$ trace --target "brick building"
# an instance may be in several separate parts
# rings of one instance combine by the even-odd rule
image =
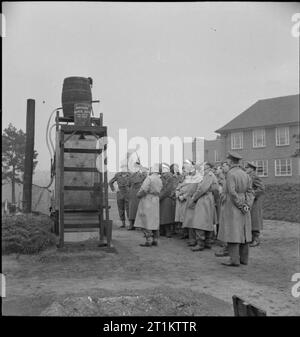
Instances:
[[[224,126],[215,131],[219,134],[215,140],[205,141],[204,146],[204,160],[217,163],[225,159],[227,152],[231,150],[239,153],[246,160],[255,162],[258,166],[258,173],[263,179],[265,183],[283,183],[287,182],[294,183],[300,182],[300,157],[293,157],[299,146],[297,139],[299,136],[299,95],[291,95],[281,97],[259,100]]]

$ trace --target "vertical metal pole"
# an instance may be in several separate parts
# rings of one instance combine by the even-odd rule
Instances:
[[[34,135],[35,127],[34,129],[35,119],[35,99],[28,99],[27,102],[26,130],[26,136],[25,155],[24,172],[23,195],[23,209],[24,213],[30,213],[32,208],[32,184],[33,166],[34,144]]]
[[[60,238],[59,247],[63,247],[64,243],[64,135],[63,131],[60,131],[60,135],[59,140],[60,151],[59,160],[60,160],[59,167],[59,228]]]

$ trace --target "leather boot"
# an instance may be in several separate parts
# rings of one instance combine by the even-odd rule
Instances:
[[[196,244],[196,246],[191,248],[191,249],[194,253],[196,251],[200,251],[204,250],[204,247],[199,245],[200,244]]]

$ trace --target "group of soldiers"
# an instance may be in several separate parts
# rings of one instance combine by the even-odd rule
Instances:
[[[210,249],[216,240],[223,248],[214,254],[218,257],[229,256],[229,261],[222,263],[227,266],[247,265],[249,257],[249,246],[254,247],[260,244],[260,233],[262,229],[262,203],[264,192],[264,185],[256,173],[257,167],[253,162],[246,162],[245,168],[241,164],[241,156],[234,152],[229,152],[226,160],[219,165],[215,166],[207,162],[198,165],[188,159],[184,162],[181,174],[177,164],[169,165],[165,163],[153,165],[149,170],[137,162],[134,172],[128,172],[127,166],[122,166],[122,171],[117,173],[109,183],[111,190],[115,191],[114,182],[118,184],[117,199],[118,209],[123,228],[126,227],[125,216],[126,212],[129,222],[128,230],[142,229],[146,240],[141,246],[146,247],[157,246],[160,234],[169,238],[180,233],[182,239],[187,239],[187,245],[195,252]]]

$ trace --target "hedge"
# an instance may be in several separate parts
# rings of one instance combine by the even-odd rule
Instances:
[[[56,245],[56,236],[52,233],[53,223],[49,217],[44,215],[24,214],[19,215],[7,216],[2,216],[2,253],[6,254],[11,253],[31,254],[40,252],[48,247]]]
[[[300,184],[292,184],[287,183],[283,184],[274,184],[266,185],[266,191],[263,205],[264,219],[279,220],[294,222],[300,223],[300,213],[299,209],[300,203]]]

